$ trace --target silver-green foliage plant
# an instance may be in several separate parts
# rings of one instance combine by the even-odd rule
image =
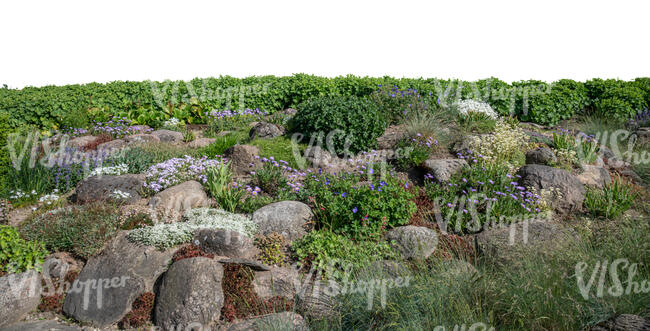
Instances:
[[[152,246],[162,250],[182,244],[189,243],[192,239],[196,230],[205,228],[231,230],[244,234],[252,238],[256,232],[257,227],[250,217],[244,215],[231,213],[223,210],[207,208],[197,208],[189,211],[183,217],[184,221],[170,224],[159,224],[149,227],[135,229],[128,234],[128,239],[138,244]]]

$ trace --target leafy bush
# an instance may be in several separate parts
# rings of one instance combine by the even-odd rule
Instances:
[[[21,238],[16,228],[6,225],[0,225],[0,274],[6,272],[13,273],[17,273],[36,268],[40,268],[40,265],[43,261],[44,257],[49,254],[42,243],[37,241],[27,241]]]
[[[273,198],[266,196],[257,195],[253,196],[249,196],[242,202],[238,205],[238,211],[250,214],[262,207],[274,202]]]
[[[211,134],[217,134],[223,131],[230,130],[237,130],[243,127],[247,127],[249,123],[256,121],[260,121],[261,119],[266,113],[258,109],[245,109],[243,110],[234,110],[236,111],[227,110],[219,111],[215,110],[208,113],[208,132]]]
[[[351,239],[346,236],[326,230],[311,231],[305,236],[295,241],[291,244],[291,248],[302,267],[322,271],[328,272],[328,277],[339,279],[345,277],[345,272],[349,272],[349,267],[355,269],[364,267],[375,261],[386,259],[397,258],[397,253],[391,249],[390,245],[384,241],[363,240],[357,241]]]
[[[60,123],[64,124],[66,127],[73,128],[78,128],[87,129],[90,125],[91,121],[88,112],[88,108],[74,108],[67,111],[61,118]]]
[[[427,137],[418,133],[415,138],[406,139],[399,142],[396,148],[411,151],[404,157],[400,157],[395,160],[395,165],[398,170],[404,171],[414,167],[420,166],[429,158],[433,151],[435,151],[438,145],[438,141],[432,137]]]
[[[11,166],[11,162],[7,146],[8,142],[7,138],[11,131],[9,123],[9,117],[6,113],[0,112],[0,191],[4,190],[7,182],[7,174]]]
[[[259,187],[263,191],[274,197],[279,193],[279,191],[288,187],[284,173],[283,168],[279,167],[281,163],[274,160],[274,158],[269,159],[263,158],[263,164],[262,168],[254,172],[251,179],[251,185]],[[286,164],[281,165],[286,169]]]
[[[429,101],[419,94],[416,89],[407,89],[403,90],[395,85],[391,87],[380,85],[377,91],[370,95],[371,102],[377,105],[390,124],[394,124],[402,122],[414,114],[421,113],[427,113],[431,111]]]
[[[120,214],[113,206],[99,204],[61,208],[46,212],[29,219],[20,226],[19,231],[26,239],[41,241],[48,250],[56,252],[62,251],[69,252],[82,259],[88,259],[99,253],[104,245],[120,228],[121,219]]]
[[[618,217],[632,206],[637,195],[634,191],[633,186],[624,182],[619,177],[615,177],[610,184],[606,185],[601,189],[588,189],[585,199],[584,204],[590,214],[595,216],[604,217],[608,219],[613,219]]]
[[[393,227],[406,224],[416,209],[415,204],[411,201],[414,195],[405,188],[407,184],[392,177],[387,178],[386,181],[376,180],[366,183],[361,183],[361,178],[357,175],[341,175],[337,176],[321,175],[315,175],[305,180],[303,194],[305,202],[311,205],[316,217],[318,224],[322,227],[338,233],[344,233],[356,238],[363,237],[378,237],[383,231]]]
[[[128,239],[139,244],[153,246],[162,250],[182,244],[189,243],[192,239],[195,231],[202,228],[208,228],[230,230],[239,232],[253,238],[256,231],[256,224],[248,217],[242,215],[229,213],[223,210],[204,208],[197,208],[189,211],[184,215],[185,222],[180,222],[169,224],[157,224],[153,226],[133,230],[128,235]]]
[[[303,134],[309,139],[319,139],[324,143],[329,138],[335,151],[340,154],[352,152],[366,151],[374,146],[377,138],[382,135],[387,124],[377,106],[366,100],[354,97],[320,97],[308,101],[300,105],[298,113],[292,120],[292,129]]]
[[[595,103],[595,110],[598,115],[608,118],[618,120],[628,120],[647,107],[645,92],[639,88],[629,85],[626,86],[612,87],[607,89],[599,98]]]
[[[586,90],[583,83],[564,79],[549,85],[547,91],[539,91],[530,95],[520,95],[518,102],[518,109],[517,113],[520,119],[546,125],[555,125],[560,121],[571,117],[581,112],[588,105],[589,101]],[[514,86],[518,86],[525,87],[529,85],[535,85],[542,82],[528,81],[530,82],[515,83]]]

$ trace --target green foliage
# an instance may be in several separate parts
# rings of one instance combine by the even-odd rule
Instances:
[[[543,90],[537,90],[533,93],[527,92],[518,97],[518,105],[517,114],[520,119],[546,125],[555,125],[560,121],[571,117],[581,112],[588,105],[589,101],[586,90],[583,83],[564,79],[549,85]],[[543,82],[529,81],[512,84],[515,86],[526,87],[532,85],[539,85],[544,86]]]
[[[48,250],[56,252],[61,251],[69,252],[82,259],[88,259],[99,253],[104,245],[120,228],[120,214],[114,206],[97,204],[56,209],[33,217],[22,224],[19,228],[20,233],[28,240],[37,240],[43,243]]]
[[[231,147],[248,139],[248,135],[246,132],[236,131],[223,136],[216,137],[215,142],[205,147],[199,149],[198,152],[201,155],[205,155],[212,158],[223,155],[226,150]]]
[[[308,101],[300,105],[298,113],[292,120],[292,130],[303,134],[309,139],[318,139],[325,145],[326,141],[331,140],[331,144],[337,153],[342,154],[350,152],[354,153],[371,149],[376,144],[376,140],[384,131],[386,124],[384,119],[377,106],[366,100],[354,97],[320,97]]]
[[[429,158],[431,154],[437,147],[438,141],[430,137],[424,136],[418,133],[415,138],[411,138],[402,140],[397,144],[397,148],[408,152],[408,154],[395,160],[395,165],[398,170],[404,171],[414,167],[420,166]]]
[[[255,172],[251,179],[251,185],[259,187],[263,191],[274,197],[279,193],[279,191],[288,187],[283,172],[278,163],[270,162],[265,162],[262,168],[256,171]]]
[[[600,217],[604,217],[608,219],[613,219],[618,217],[632,206],[637,196],[631,185],[624,182],[618,177],[613,179],[611,183],[605,186],[601,189],[588,189],[585,199],[584,204],[590,214]]]
[[[7,174],[11,165],[9,153],[7,146],[7,141],[8,135],[12,132],[9,123],[9,115],[3,112],[0,112],[0,191],[4,190],[7,182]]]
[[[384,241],[362,240],[356,241],[351,239],[346,236],[325,230],[311,232],[291,244],[291,248],[300,265],[307,268],[312,268],[316,270],[329,272],[327,276],[337,279],[343,278],[351,266],[354,269],[362,268],[375,261],[386,259],[396,258],[397,253],[392,250],[388,243]]]
[[[255,211],[262,207],[274,202],[274,199],[267,196],[257,195],[255,196],[250,196],[245,199],[237,207],[239,212],[251,214]]]
[[[91,125],[91,120],[89,116],[88,109],[84,108],[78,108],[74,109],[71,109],[64,114],[59,122],[67,127],[72,128],[87,128]]]
[[[192,149],[187,147],[169,144],[157,144],[153,143],[140,145],[123,149],[109,160],[114,164],[128,164],[129,168],[129,173],[143,173],[153,165],[160,163],[173,158],[179,158],[188,155],[194,157],[198,157],[204,154],[202,149]]]
[[[0,225],[0,272],[18,273],[35,268],[39,268],[44,258],[48,253],[43,244],[37,241],[25,241],[14,227],[6,225]]]
[[[207,175],[207,181],[205,184],[211,196],[215,198],[219,206],[223,209],[230,212],[234,212],[246,192],[236,183],[232,181],[232,173],[228,165],[223,163],[223,161],[218,161],[220,162],[219,166],[208,168],[206,173]]]
[[[255,245],[260,251],[259,255],[259,259],[266,264],[273,265],[277,265],[282,264],[285,258],[285,253],[284,255],[283,249],[285,245],[285,241],[283,236],[275,232],[273,232],[266,236],[260,234],[255,237],[254,241]]]
[[[392,87],[384,86],[380,86],[377,91],[370,95],[371,102],[377,105],[382,112],[384,116],[390,124],[395,124],[403,122],[407,118],[415,114],[424,113],[428,113],[433,111],[430,97],[425,98],[419,94],[417,90],[411,89],[402,90],[397,86],[393,85]]]
[[[493,132],[496,126],[497,120],[492,118],[485,113],[475,112],[471,112],[466,115],[459,114],[457,119],[460,126],[465,132],[472,133],[478,133],[480,134]]]
[[[248,144],[259,147],[259,157],[273,158],[276,160],[282,160],[288,162],[288,165],[293,168],[297,168],[302,164],[304,165],[306,161],[302,156],[306,145],[298,142],[294,142],[291,138],[283,136],[267,139],[256,139],[248,143]]]
[[[628,84],[627,86],[609,88],[602,94],[594,105],[596,113],[601,116],[618,120],[626,120],[633,117],[647,106],[646,99],[646,93],[641,89]]]
[[[384,181],[375,179],[367,183],[360,183],[363,179],[357,175],[332,176],[326,175],[316,175],[307,178],[304,184],[304,189],[301,193],[305,202],[311,205],[317,220],[317,224],[322,227],[338,233],[344,233],[356,238],[369,237],[378,238],[383,231],[393,227],[406,224],[416,209],[415,204],[411,201],[414,196],[406,187],[406,183],[391,176]]]

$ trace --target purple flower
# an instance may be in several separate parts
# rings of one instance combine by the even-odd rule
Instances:
[[[352,210],[353,213],[357,213],[358,210],[357,207],[354,207]]]

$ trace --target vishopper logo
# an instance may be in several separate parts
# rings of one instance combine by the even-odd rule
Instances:
[[[608,131],[597,132],[595,135],[588,137],[579,134],[576,140],[576,146],[582,146],[585,140],[594,139],[602,144],[609,145],[614,156],[622,161],[635,165],[639,165],[650,164],[650,152],[647,150],[635,151],[635,147],[637,147],[642,143],[636,133],[633,133],[624,129],[620,129],[612,132]],[[586,157],[579,147],[578,151],[578,155],[582,160]],[[622,146],[621,142],[627,141],[627,146]],[[601,157],[604,153],[600,150]]]
[[[255,95],[265,95],[268,91],[271,84],[260,84],[246,85],[227,87],[217,87],[213,88],[209,87],[210,79],[202,79],[197,89],[195,82],[198,80],[188,81],[166,81],[161,84],[153,81],[149,81],[155,104],[161,108],[165,108],[168,103],[174,105],[179,103],[190,104],[198,102],[207,102],[222,101],[225,109],[229,109],[236,108],[245,109],[245,101],[247,97]],[[232,106],[236,101],[237,107]]]
[[[611,263],[606,259],[602,261],[597,261],[589,274],[590,265],[585,262],[580,262],[575,265],[575,275],[580,292],[582,296],[585,300],[595,297],[602,298],[606,295],[614,297],[619,297],[623,295],[640,294],[645,294],[650,293],[650,284],[647,279],[639,280],[637,276],[639,265],[638,263],[632,263],[628,260],[624,258],[614,259]],[[595,293],[591,290],[595,287]],[[624,282],[620,281],[623,276]]]

